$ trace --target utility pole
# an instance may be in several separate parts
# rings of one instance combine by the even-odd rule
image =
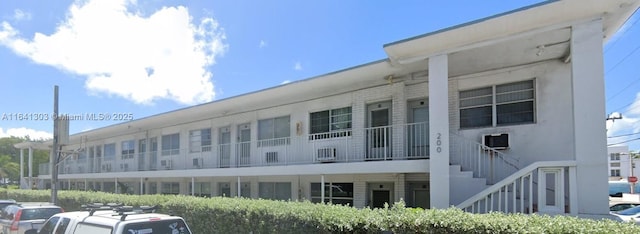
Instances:
[[[58,157],[59,153],[58,148],[58,139],[59,135],[58,128],[58,87],[56,84],[54,87],[54,102],[53,119],[54,123],[53,130],[53,141],[52,150],[50,158],[51,183],[51,203],[58,205],[57,204],[57,194],[58,172]]]

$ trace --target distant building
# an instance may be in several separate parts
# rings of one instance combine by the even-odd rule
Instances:
[[[237,196],[269,199],[322,201],[359,207],[379,207],[402,200],[410,207],[436,208],[459,207],[471,212],[483,213],[493,210],[508,212],[566,213],[573,215],[608,215],[607,154],[605,123],[603,45],[640,6],[638,0],[568,0],[546,2],[384,45],[387,58],[339,71],[235,97],[194,106],[72,135],[63,150],[82,150],[78,157],[69,157],[60,164],[60,186],[64,189],[89,190],[143,194],[180,194],[202,196]],[[49,164],[40,166],[39,187],[50,187]]]
[[[639,165],[640,159],[633,159],[627,146],[612,146],[608,148],[608,154],[609,178],[610,181],[626,181],[629,176],[633,175],[637,177],[640,177],[640,169],[634,165]],[[631,172],[633,169],[633,174]],[[633,160],[633,164],[631,163]]]

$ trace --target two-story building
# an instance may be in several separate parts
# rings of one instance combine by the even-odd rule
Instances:
[[[640,5],[638,0],[568,0],[546,2],[384,45],[387,58],[323,75],[238,96],[71,135],[63,150],[79,150],[80,154],[65,159],[60,165],[60,186],[64,189],[93,190],[142,194],[181,194],[203,196],[238,196],[267,199],[323,201],[359,207],[383,207],[385,203],[403,200],[408,206],[430,208],[457,206],[471,212],[483,213],[489,211],[563,213],[578,215],[608,214],[607,172],[603,67],[603,45],[621,26]],[[46,187],[51,175],[44,173],[38,177],[41,187]],[[50,165],[41,165],[40,172],[46,172]]]

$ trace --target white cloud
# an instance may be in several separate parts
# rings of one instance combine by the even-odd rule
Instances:
[[[10,128],[6,130],[6,133],[3,128],[0,128],[0,138],[13,136],[16,137],[23,137],[28,136],[32,140],[45,140],[52,139],[53,134],[52,134],[48,132],[35,130],[22,127],[23,128]]]
[[[627,108],[627,111],[622,113],[622,118],[614,121],[607,121],[607,137],[616,136],[622,136],[618,137],[608,138],[608,144],[614,144],[622,142],[629,141],[628,143],[624,143],[621,145],[628,145],[639,142],[637,139],[640,135],[632,133],[640,133],[640,93],[638,93],[632,105]]]
[[[303,69],[303,68],[300,62],[299,61],[295,63],[294,66],[294,70],[298,70],[298,71]]]
[[[16,21],[20,21],[27,20],[25,21],[31,20],[32,17],[30,13],[29,12],[25,12],[19,9],[15,9],[13,19]]]
[[[216,57],[222,56],[228,46],[224,42],[226,38],[223,30],[213,18],[203,18],[196,22],[185,7],[165,7],[145,17],[127,10],[135,7],[135,1],[125,0],[104,1],[96,0],[74,2],[69,9],[66,20],[60,23],[52,35],[36,33],[32,39],[20,37],[19,32],[8,23],[3,21],[0,31],[0,44],[10,48],[16,53],[38,63],[53,66],[59,69],[86,77],[85,86],[91,93],[115,95],[131,100],[136,103],[150,103],[158,99],[172,99],[180,103],[189,104],[211,101],[215,96],[211,73],[207,68],[214,64]]]
[[[266,41],[262,40],[259,42],[259,48],[263,48],[267,46],[268,45]]]
[[[287,84],[292,82],[289,80],[284,80],[286,81],[281,82],[281,85]]]

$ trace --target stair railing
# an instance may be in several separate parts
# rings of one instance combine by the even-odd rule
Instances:
[[[451,133],[450,136],[450,160],[451,164],[460,165],[463,171],[472,171],[475,178],[486,178],[488,184],[494,184],[519,170],[519,158],[514,157],[497,150],[488,147],[480,143],[468,139],[456,134]]]
[[[568,213],[577,214],[577,207],[571,204],[577,204],[577,197],[575,189],[577,175],[576,174],[576,161],[538,161],[520,170],[459,204],[457,207],[471,213],[488,213],[493,211],[497,211],[507,213],[525,213],[529,214],[533,213],[560,214]],[[568,187],[568,194],[564,191]],[[568,172],[568,176],[564,175]]]

